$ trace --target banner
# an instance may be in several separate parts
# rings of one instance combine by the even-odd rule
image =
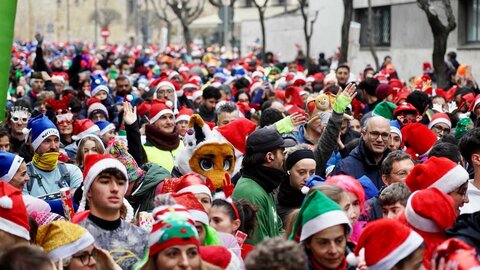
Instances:
[[[5,116],[9,78],[9,73],[14,29],[15,19],[16,14],[17,0],[1,0],[0,4],[0,25],[1,32],[0,37],[0,120],[3,120]]]

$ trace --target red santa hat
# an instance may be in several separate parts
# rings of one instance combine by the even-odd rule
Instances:
[[[193,89],[198,90],[199,88],[199,84],[197,80],[192,77],[193,78],[190,78],[184,85],[183,83],[182,90],[189,88],[195,88]]]
[[[414,191],[426,189],[430,187],[434,187],[437,188],[445,193],[449,193],[456,190],[459,187],[467,182],[469,178],[469,174],[463,167],[444,157],[436,157],[432,156],[422,164],[417,164],[408,175],[405,181],[407,185],[412,192]]]
[[[249,86],[249,94],[251,95],[256,91],[262,88],[263,88],[263,84],[262,81],[253,81]]]
[[[73,126],[73,134],[72,139],[76,141],[78,141],[84,137],[89,134],[92,134],[97,135],[100,131],[99,127],[91,120],[89,119],[79,119],[81,120],[76,120]]]
[[[402,138],[405,145],[416,153],[420,156],[426,155],[430,150],[438,139],[436,135],[426,126],[422,124],[418,123],[410,123],[405,126],[401,129],[402,133]]]
[[[195,196],[194,194],[190,192],[185,192],[187,193],[177,194],[172,194],[173,197],[176,202],[177,203],[183,206],[187,209],[189,213],[192,217],[194,221],[202,222],[205,226],[209,224],[209,218],[207,212],[204,207]]]
[[[216,141],[220,142],[228,142],[234,146],[235,151],[239,151],[242,154],[244,154],[246,150],[246,139],[256,128],[256,124],[253,122],[245,118],[239,118],[223,126],[214,129],[212,134],[216,139]]]
[[[149,123],[152,124],[156,122],[162,116],[166,114],[170,114],[174,115],[172,108],[173,105],[171,101],[164,99],[160,99],[162,100],[156,100],[152,101],[152,103],[150,113],[150,118]]]
[[[223,246],[200,246],[200,256],[202,260],[226,270],[234,270],[241,269],[241,264],[239,258],[230,250]]]
[[[259,80],[263,79],[264,75],[265,76],[263,72],[261,71],[254,71],[251,76],[252,80]]]
[[[474,111],[478,104],[479,106],[480,102],[480,95],[477,95],[475,98],[474,102],[472,102],[468,110],[469,111]]]
[[[21,190],[16,188],[4,181],[0,181],[0,230],[5,232],[22,238],[26,240],[30,240],[30,236],[29,231],[30,229],[26,207],[23,200]]]
[[[404,214],[406,220],[410,226],[417,230],[430,233],[440,233],[453,226],[457,216],[456,212],[454,208],[454,203],[452,198],[438,189],[436,188],[430,188],[424,190],[416,191],[409,197]]]
[[[393,219],[380,219],[367,224],[362,233],[355,248],[354,252],[358,257],[360,250],[364,249],[365,253],[365,263],[369,270],[375,270],[392,269],[398,262],[407,257],[419,248],[423,242],[423,238],[417,233],[408,227]]]
[[[188,173],[180,177],[176,182],[176,184],[173,191],[174,192],[178,194],[188,193],[189,192],[195,194],[203,193],[207,194],[212,200],[212,196],[211,191],[207,186],[201,176],[196,173],[191,172],[193,173]]]
[[[435,125],[439,123],[443,123],[447,125],[450,129],[451,127],[451,123],[450,119],[447,114],[443,113],[435,113],[432,118],[429,124],[428,123],[428,128],[430,129]]]
[[[83,193],[82,198],[79,205],[78,211],[84,211],[86,206],[86,200],[87,194],[96,177],[103,171],[110,168],[118,169],[125,177],[126,185],[128,185],[128,175],[127,171],[125,167],[122,163],[112,156],[107,154],[90,154],[85,156],[84,163],[84,167],[83,178],[84,176],[83,185]],[[126,193],[127,188],[125,188]]]
[[[203,91],[201,90],[197,90],[193,92],[191,96],[187,96],[187,98],[192,99],[190,100],[194,101],[200,97],[202,97]]]
[[[177,123],[181,121],[185,121],[189,122],[190,118],[193,114],[193,110],[189,108],[185,107],[183,108],[181,108],[175,118],[175,123]]]

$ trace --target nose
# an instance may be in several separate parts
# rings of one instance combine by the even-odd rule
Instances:
[[[179,266],[183,268],[187,268],[189,265],[189,263],[187,255],[185,252],[182,252],[181,257],[179,262]]]
[[[110,188],[111,192],[116,193],[118,192],[119,188],[119,187],[116,181],[112,181],[114,182],[110,185]]]
[[[97,266],[96,265],[96,261],[94,257],[92,256],[90,257],[89,258],[89,262],[88,266],[91,267]]]
[[[396,217],[395,213],[391,211],[389,211],[387,215],[387,218],[390,219],[395,219]]]
[[[469,201],[469,197],[468,194],[465,194],[463,202],[466,203],[470,202]]]

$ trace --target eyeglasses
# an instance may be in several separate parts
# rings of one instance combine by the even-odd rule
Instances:
[[[372,138],[376,140],[377,139],[381,136],[381,138],[385,141],[389,139],[390,133],[386,132],[385,133],[381,133],[377,131],[368,131],[368,132]]]
[[[29,118],[27,117],[22,117],[12,116],[11,119],[12,122],[16,124],[24,124],[28,122]]]
[[[92,257],[97,257],[97,253],[98,253],[97,249],[93,249],[91,253],[85,253],[78,255],[71,256],[73,257],[71,258],[79,259],[81,262],[83,266],[87,266],[90,262]]]
[[[157,90],[157,95],[173,94],[173,90],[171,89],[161,89]]]
[[[442,127],[438,125],[435,125],[431,128],[435,129],[438,132],[446,133],[446,134],[450,133],[451,129],[447,127],[448,128],[442,128]]]
[[[401,178],[406,178],[408,176],[409,172],[404,170],[398,170],[400,171],[390,173],[393,174]]]
[[[63,114],[60,114],[56,115],[56,118],[58,123],[65,122],[71,122],[73,119],[73,114],[71,113],[67,113]]]

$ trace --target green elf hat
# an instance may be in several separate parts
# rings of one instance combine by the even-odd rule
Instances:
[[[395,104],[388,101],[382,101],[375,106],[375,108],[372,113],[373,116],[381,116],[387,119],[392,120],[394,119],[393,113],[397,106]]]
[[[300,211],[295,221],[293,229],[289,239],[301,242],[305,240],[316,233],[333,226],[343,224],[347,225],[347,235],[351,234],[352,228],[347,216],[340,206],[318,190],[312,190],[307,196],[301,207]]]

